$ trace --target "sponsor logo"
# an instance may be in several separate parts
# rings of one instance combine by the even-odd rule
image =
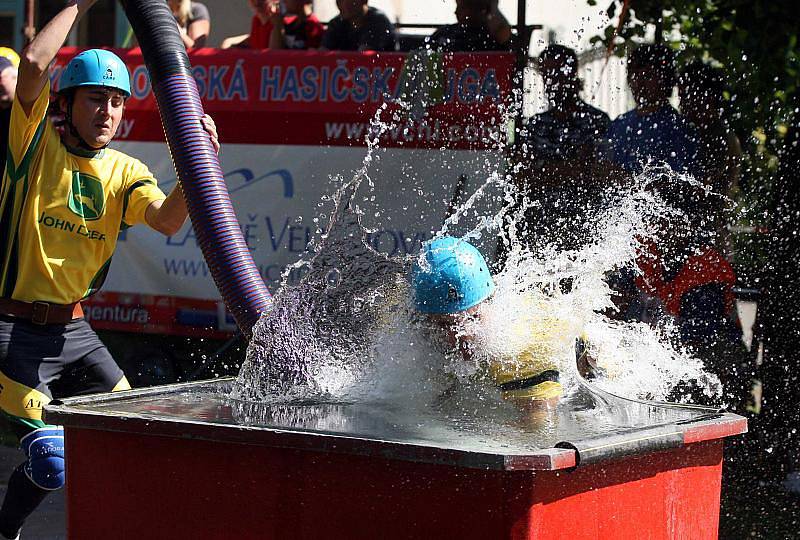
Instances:
[[[108,305],[104,306],[88,306],[84,308],[85,319],[90,322],[102,321],[118,323],[124,323],[147,324],[150,318],[148,310],[143,308],[115,305],[111,306]]]
[[[39,224],[45,227],[56,229],[80,235],[91,240],[105,241],[106,235],[96,230],[89,229],[82,223],[77,224],[64,219],[55,217],[42,212],[38,220]]]
[[[88,174],[77,171],[73,171],[71,191],[68,200],[68,208],[74,213],[80,217],[88,221],[98,220],[104,210],[105,198],[102,184],[100,180]]]

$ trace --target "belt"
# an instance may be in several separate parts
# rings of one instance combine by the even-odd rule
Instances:
[[[519,380],[513,380],[499,385],[499,389],[504,392],[519,390],[530,388],[545,382],[559,382],[559,372],[556,370],[547,370],[535,376]]]
[[[84,316],[81,304],[78,302],[71,304],[57,304],[40,301],[30,302],[26,302],[5,298],[0,298],[0,314],[26,319],[37,325],[58,324],[65,324]]]

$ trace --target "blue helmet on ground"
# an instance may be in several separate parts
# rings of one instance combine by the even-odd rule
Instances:
[[[464,240],[446,236],[427,242],[423,247],[423,252],[414,265],[412,272],[412,282],[415,306],[418,311],[430,314],[450,314],[465,311],[489,298],[494,291],[495,286],[486,261],[477,248]]]
[[[131,95],[130,78],[126,65],[117,55],[110,51],[101,49],[89,49],[73,57],[61,75],[59,92],[83,86],[99,86],[113,88],[122,92],[127,96]]]

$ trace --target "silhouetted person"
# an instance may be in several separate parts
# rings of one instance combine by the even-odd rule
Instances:
[[[375,51],[396,51],[397,39],[394,26],[383,12],[373,7],[368,7],[368,0],[336,0],[340,13],[330,21],[327,29],[322,38],[322,44],[321,48],[329,50],[358,51],[370,50]]]
[[[678,84],[681,114],[695,128],[697,140],[697,160],[694,168],[698,179],[702,181],[719,196],[706,197],[706,206],[698,208],[698,212],[704,213],[706,222],[702,225],[718,237],[716,244],[722,247],[727,236],[726,232],[727,220],[725,214],[727,198],[738,184],[742,153],[740,142],[723,117],[723,93],[724,87],[723,76],[720,71],[700,61],[694,61],[681,70]]]
[[[550,45],[540,54],[537,64],[550,109],[532,117],[522,131],[516,154],[519,170],[515,172],[515,179],[521,195],[535,201],[534,206],[527,211],[523,230],[518,231],[521,240],[529,245],[543,241],[561,249],[578,247],[585,239],[585,224],[596,216],[602,197],[602,180],[594,174],[598,150],[610,121],[607,114],[586,103],[579,96],[582,83],[578,76],[578,61],[574,50],[558,45]]]
[[[738,353],[740,333],[733,323],[734,299],[732,289],[736,282],[736,275],[731,265],[715,246],[713,211],[715,197],[704,192],[702,188],[680,181],[669,175],[663,175],[652,182],[656,190],[667,203],[683,212],[686,218],[664,223],[655,240],[644,247],[637,262],[639,273],[630,285],[621,286],[636,297],[626,299],[627,318],[643,320],[669,315],[675,319],[682,344],[691,347],[708,362],[719,359],[721,346],[731,355],[732,347]],[[633,51],[628,59],[628,81],[637,104],[636,108],[614,120],[608,131],[608,158],[625,172],[632,174],[640,172],[648,162],[667,165],[675,172],[689,174],[704,183],[698,152],[699,133],[669,103],[676,79],[674,54],[664,45],[644,45]],[[728,382],[736,400],[741,399],[739,365],[733,360],[710,366],[714,372]]]
[[[499,43],[490,31],[489,24],[492,12],[491,0],[456,0],[456,8],[455,13],[458,23],[445,26],[439,29],[426,39],[426,44],[434,49],[450,52],[463,52],[496,51],[508,50],[508,45]]]

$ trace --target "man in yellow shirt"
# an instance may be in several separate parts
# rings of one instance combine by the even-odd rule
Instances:
[[[494,294],[495,285],[485,260],[479,251],[467,241],[450,237],[441,237],[423,245],[423,253],[414,266],[412,272],[412,284],[415,308],[440,330],[447,345],[459,351],[466,360],[472,360],[475,354],[467,320],[472,317],[481,317],[481,305]],[[515,358],[490,357],[484,371],[488,378],[499,390],[502,397],[517,404],[521,409],[544,408],[555,403],[562,394],[558,368],[547,342],[552,336],[546,336],[532,328],[512,328],[527,343]],[[547,325],[546,335],[558,330],[557,322],[541,320],[537,323]],[[508,321],[510,325],[519,326],[521,321]]]
[[[66,119],[64,133],[59,133],[47,118],[50,94],[49,67],[76,22],[96,0],[71,0],[41,31],[22,54],[15,98],[12,107],[6,168],[0,188],[0,409],[12,422],[27,460],[12,474],[0,513],[0,536],[16,538],[24,520],[48,494],[64,485],[63,430],[42,422],[42,407],[54,398],[130,388],[123,373],[83,317],[80,301],[100,288],[108,270],[120,229],[142,223],[166,235],[176,234],[187,218],[187,207],[178,188],[165,197],[147,167],[135,159],[107,147],[117,132],[130,91],[129,73],[122,60],[108,50],[88,50],[74,57],[63,72],[57,102]],[[207,116],[203,122],[215,148],[219,148],[213,123]]]

